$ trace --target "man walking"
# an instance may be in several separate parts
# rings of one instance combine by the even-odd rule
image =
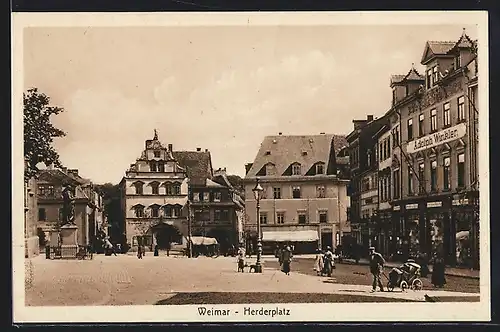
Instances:
[[[385,262],[384,258],[383,257],[380,253],[376,252],[374,247],[370,247],[369,250],[370,255],[369,256],[370,267],[370,271],[373,276],[372,292],[376,291],[377,284],[382,292],[384,291],[383,286],[381,280],[381,273],[382,273]]]

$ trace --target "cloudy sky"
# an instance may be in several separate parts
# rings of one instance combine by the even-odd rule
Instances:
[[[253,161],[264,136],[278,134],[316,134],[320,133],[347,134],[352,130],[352,120],[371,114],[381,116],[390,106],[391,92],[389,86],[390,74],[406,74],[413,63],[421,71],[420,60],[427,40],[458,40],[464,27],[471,38],[478,38],[474,26],[364,26],[294,26],[128,27],[25,28],[24,33],[24,88],[36,87],[51,97],[52,104],[63,107],[66,111],[53,118],[53,122],[68,134],[54,144],[66,166],[79,169],[81,174],[97,183],[109,182],[118,183],[129,165],[140,155],[146,139],[152,138],[155,127],[163,144],[172,143],[175,150],[210,149],[214,168],[226,167],[229,173],[244,175],[244,164]]]

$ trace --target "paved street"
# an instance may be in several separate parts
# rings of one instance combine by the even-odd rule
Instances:
[[[274,259],[265,258],[265,268],[262,275],[249,273],[237,273],[235,258],[222,257],[214,258],[201,257],[194,259],[147,255],[142,261],[131,255],[110,256],[96,255],[93,260],[47,260],[41,255],[31,260],[32,264],[27,266],[33,276],[26,292],[26,305],[40,306],[77,305],[120,305],[155,304],[159,302],[165,304],[179,304],[216,302],[215,298],[219,298],[221,302],[229,302],[240,301],[240,303],[276,301],[281,302],[287,299],[303,302],[305,298],[312,302],[338,302],[377,301],[380,296],[385,301],[423,301],[426,294],[442,301],[446,300],[453,301],[462,299],[468,301],[479,301],[478,289],[473,286],[465,287],[466,291],[458,292],[432,289],[426,285],[423,291],[410,291],[403,293],[399,291],[369,294],[369,276],[358,274],[361,270],[366,272],[366,267],[346,265],[338,267],[336,278],[324,278],[311,275],[312,268],[308,259],[297,259],[292,268],[298,271],[287,276],[276,269],[277,265]],[[276,299],[277,295],[271,296],[271,293],[282,293],[283,299]],[[468,285],[472,280],[463,278],[463,283]],[[200,293],[193,301],[192,292]],[[292,296],[298,292],[301,296]],[[450,285],[454,284],[448,277]]]

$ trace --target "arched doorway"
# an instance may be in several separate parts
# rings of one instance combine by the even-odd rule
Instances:
[[[166,249],[170,248],[173,243],[182,244],[182,235],[178,228],[172,225],[166,224],[159,224],[152,229],[153,235],[156,239],[156,243],[159,249]]]

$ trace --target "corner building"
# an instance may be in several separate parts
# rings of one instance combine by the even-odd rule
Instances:
[[[393,153],[391,157],[392,187],[392,217],[387,227],[390,233],[388,246],[390,256],[403,258],[421,253],[431,254],[438,252],[443,254],[447,264],[468,266],[478,268],[479,260],[479,190],[477,160],[477,128],[478,114],[477,91],[478,69],[476,49],[477,42],[470,39],[464,32],[457,42],[442,42],[428,41],[425,46],[421,62],[426,68],[424,76],[413,68],[405,75],[393,75],[391,81],[393,96],[393,105],[386,115],[390,120]]]

